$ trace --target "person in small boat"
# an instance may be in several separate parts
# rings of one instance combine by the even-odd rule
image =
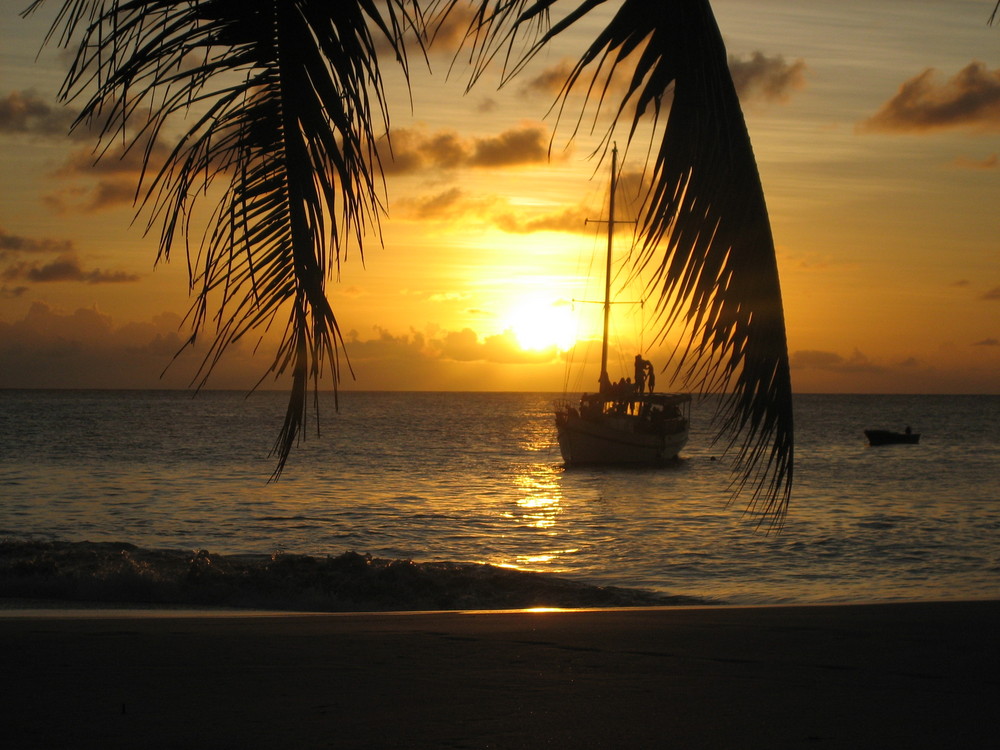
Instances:
[[[648,385],[648,391],[651,395],[653,393],[655,386],[655,371],[651,362],[646,361],[646,370],[647,368],[646,378]]]

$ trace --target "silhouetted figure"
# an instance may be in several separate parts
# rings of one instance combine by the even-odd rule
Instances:
[[[655,372],[653,366],[651,362],[647,361],[646,363],[647,369],[646,375],[648,384],[648,391],[651,395],[653,393],[655,386]]]
[[[634,362],[635,390],[637,394],[641,395],[644,391],[647,370],[650,366],[650,363],[642,358],[640,354],[636,354]]]

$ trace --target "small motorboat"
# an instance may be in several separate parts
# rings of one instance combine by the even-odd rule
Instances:
[[[914,434],[908,426],[904,432],[899,432],[884,430],[872,430],[867,429],[863,432],[868,439],[870,446],[878,446],[892,444],[918,444],[920,436],[919,432]]]

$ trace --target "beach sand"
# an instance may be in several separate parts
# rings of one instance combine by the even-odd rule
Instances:
[[[0,721],[4,747],[429,748],[980,748],[998,746],[996,711],[1000,696],[1000,601],[984,602],[742,608],[722,607],[541,612],[233,616],[174,612],[0,612],[3,694]]]

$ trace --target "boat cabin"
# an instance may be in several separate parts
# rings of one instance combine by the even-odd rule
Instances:
[[[687,394],[672,394],[660,393],[646,394],[605,392],[584,394],[580,399],[579,414],[583,420],[602,421],[619,416],[625,422],[632,422],[633,431],[665,432],[670,433],[686,429],[689,422],[691,396]]]

